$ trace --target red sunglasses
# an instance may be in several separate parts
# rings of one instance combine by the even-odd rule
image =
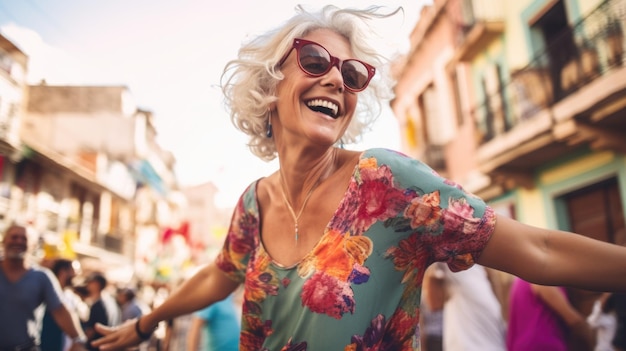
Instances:
[[[312,41],[295,38],[292,47],[279,62],[279,67],[283,64],[290,54],[293,49],[297,50],[298,65],[303,72],[312,77],[318,77],[324,75],[330,71],[333,66],[338,68],[342,76],[344,85],[346,89],[352,92],[359,92],[365,89],[374,75],[376,71],[375,67],[356,59],[341,60],[333,56],[321,45]]]

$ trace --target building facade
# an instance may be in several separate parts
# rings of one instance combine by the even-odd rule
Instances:
[[[404,151],[431,164],[435,169],[488,201],[498,212],[529,224],[571,231],[612,243],[626,244],[626,89],[626,62],[625,57],[626,1],[622,0],[435,0],[423,13],[412,35],[412,51],[394,66],[398,82],[391,106],[403,129]],[[571,291],[571,296],[584,314],[590,310],[590,300],[585,292]],[[436,149],[441,160],[431,157],[431,151]]]
[[[158,277],[160,256],[167,252],[163,244],[163,236],[186,221],[186,199],[180,190],[174,170],[175,159],[169,151],[162,149],[156,140],[157,132],[152,121],[152,113],[137,107],[129,90],[123,86],[51,86],[44,83],[29,86],[25,79],[28,68],[28,57],[12,42],[0,35],[0,231],[14,221],[26,224],[33,235],[34,259],[44,262],[57,257],[78,258],[84,270],[103,270],[114,282],[129,283],[133,280],[152,281]]]

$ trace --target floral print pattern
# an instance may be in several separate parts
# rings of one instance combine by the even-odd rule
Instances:
[[[400,153],[383,149],[371,149],[362,154],[342,201],[316,247],[295,267],[287,268],[276,266],[262,247],[259,230],[259,211],[256,199],[256,182],[246,189],[237,205],[224,247],[217,259],[218,266],[227,274],[245,285],[240,349],[276,351],[289,350],[419,350],[419,304],[424,271],[434,261],[445,261],[454,271],[469,268],[486,245],[495,225],[495,212],[481,200],[465,191],[458,184],[442,178],[425,165]]]

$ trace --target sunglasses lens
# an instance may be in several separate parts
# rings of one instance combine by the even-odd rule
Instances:
[[[364,89],[368,82],[369,75],[368,68],[362,63],[356,60],[345,60],[341,68],[341,71],[344,83],[347,87],[355,90],[359,90]]]
[[[308,73],[312,75],[321,75],[325,73],[329,70],[330,66],[330,57],[328,53],[325,49],[318,45],[312,44],[308,44],[303,46],[300,50],[299,54],[300,66]]]

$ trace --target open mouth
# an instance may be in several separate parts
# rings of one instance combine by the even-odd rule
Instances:
[[[339,106],[334,103],[326,100],[318,99],[314,99],[307,102],[306,104],[310,109],[314,111],[323,113],[335,119],[338,117]]]

